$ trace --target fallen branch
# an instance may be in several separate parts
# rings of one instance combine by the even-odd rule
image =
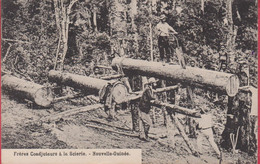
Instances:
[[[95,101],[97,100],[90,98],[92,97],[85,97],[93,104],[99,103],[99,101]]]
[[[18,74],[22,76],[27,80],[31,82],[35,81],[32,79],[32,78],[18,70],[19,69],[15,68],[14,64],[12,63],[13,70]]]
[[[112,67],[108,66],[98,65],[95,66],[97,67],[107,69],[111,69],[112,71]]]
[[[12,44],[9,43],[9,48],[8,46],[7,51],[3,59],[3,62],[5,62],[8,55],[10,51],[10,49],[12,45]]]
[[[53,121],[61,118],[66,117],[80,113],[89,111],[94,110],[100,108],[104,107],[103,106],[102,104],[93,104],[95,105],[91,105],[79,108],[76,108],[64,111],[65,112],[62,112],[49,116],[39,119],[42,121]]]
[[[17,70],[19,69],[14,66],[17,64],[18,60],[18,54],[15,59],[15,63],[11,62],[11,65],[13,69],[13,71],[22,76],[26,78],[25,79],[29,81],[34,82],[34,80],[30,77],[24,73],[19,70]]]
[[[121,135],[123,135],[131,137],[139,138],[139,134],[130,133],[128,132],[129,133],[125,132],[121,132],[110,129],[109,129],[102,127],[94,125],[88,124],[86,124],[84,125],[92,128],[99,129],[109,132],[115,133]],[[152,140],[156,140],[159,139],[150,135],[152,134],[149,134],[149,138],[154,139]],[[115,127],[114,128],[120,129],[116,127]],[[129,131],[127,128],[126,130]],[[120,128],[121,129],[123,128]],[[126,129],[123,129],[124,130]]]
[[[97,104],[99,102],[99,98],[98,97],[93,95],[90,95],[86,97],[96,102]]]
[[[184,129],[178,119],[172,114],[170,114],[170,115],[178,130],[185,142],[193,155],[198,157],[199,155],[198,153],[193,146],[189,141],[189,140],[184,130]]]
[[[30,42],[20,40],[10,39],[5,38],[1,38],[2,41],[5,41],[16,42],[20,43],[33,44]]]
[[[12,75],[12,72],[3,70],[1,70],[1,74],[2,76],[6,74],[11,75]]]
[[[75,94],[73,95],[69,95],[57,98],[54,99],[53,103],[65,100],[76,98],[83,96],[82,94]]]

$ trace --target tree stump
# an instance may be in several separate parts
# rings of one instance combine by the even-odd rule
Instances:
[[[253,119],[250,119],[250,98],[248,92],[246,91],[241,91],[234,97],[229,97],[228,100],[227,122],[226,123],[225,128],[222,134],[222,139],[221,146],[226,149],[231,149],[232,145],[230,139],[230,135],[231,133],[236,134],[239,127],[238,138],[236,148],[241,150],[242,151],[247,152],[250,154],[254,153],[257,149],[257,145],[256,136],[254,132],[256,127],[255,126],[255,121],[256,121],[254,117],[251,117]]]

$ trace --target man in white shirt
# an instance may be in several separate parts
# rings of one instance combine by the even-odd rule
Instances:
[[[156,28],[158,32],[158,45],[160,53],[160,60],[164,62],[170,62],[170,55],[171,53],[169,43],[169,31],[172,31],[174,35],[178,33],[166,22],[166,16],[164,14],[160,16],[160,21],[157,25]],[[166,57],[166,61],[165,59]]]
[[[197,145],[200,152],[202,151],[203,135],[208,140],[210,144],[217,154],[219,159],[220,157],[221,159],[221,154],[219,149],[217,145],[214,140],[214,137],[212,127],[212,116],[208,111],[207,109],[201,109],[201,118],[198,119],[198,123],[197,128],[199,131],[197,139]]]

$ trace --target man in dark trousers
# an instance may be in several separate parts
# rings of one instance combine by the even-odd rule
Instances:
[[[147,84],[145,84],[144,89],[142,96],[140,100],[139,106],[140,112],[140,118],[142,125],[143,123],[143,128],[141,131],[140,135],[140,139],[147,141],[149,141],[149,137],[148,136],[149,130],[152,124],[152,121],[150,117],[149,113],[151,109],[151,105],[150,101],[154,99],[153,92],[153,88],[157,87],[156,86],[156,82],[155,78],[150,78]]]
[[[160,17],[160,21],[157,25],[156,27],[158,34],[158,44],[160,55],[160,60],[163,62],[170,62],[171,51],[169,43],[169,33],[170,31],[174,33],[172,34],[177,34],[177,33],[166,21],[166,17],[163,13]]]

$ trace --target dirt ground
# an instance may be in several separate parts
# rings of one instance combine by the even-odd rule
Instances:
[[[25,148],[44,149],[96,149],[142,149],[142,159],[143,163],[155,163],[166,164],[170,163],[187,164],[201,164],[203,163],[216,164],[220,163],[213,150],[205,139],[203,154],[199,158],[192,155],[190,151],[181,136],[176,131],[174,138],[174,142],[165,136],[159,139],[153,139],[149,142],[141,141],[131,130],[131,115],[129,111],[119,111],[117,115],[117,120],[112,121],[107,119],[107,114],[101,109],[97,109],[83,113],[62,118],[52,122],[38,122],[40,118],[74,108],[78,108],[79,106],[75,100],[57,103],[51,109],[31,108],[24,102],[20,102],[2,94],[1,104],[2,108],[2,149],[21,149]],[[246,153],[241,152],[234,154],[223,150],[223,159],[222,163],[233,164],[250,164],[256,163],[256,157],[247,155]],[[157,123],[151,131],[151,133],[167,134],[165,127],[160,124],[160,118],[157,118]],[[196,146],[196,138],[190,138],[190,141]],[[217,136],[218,141],[219,136]]]

